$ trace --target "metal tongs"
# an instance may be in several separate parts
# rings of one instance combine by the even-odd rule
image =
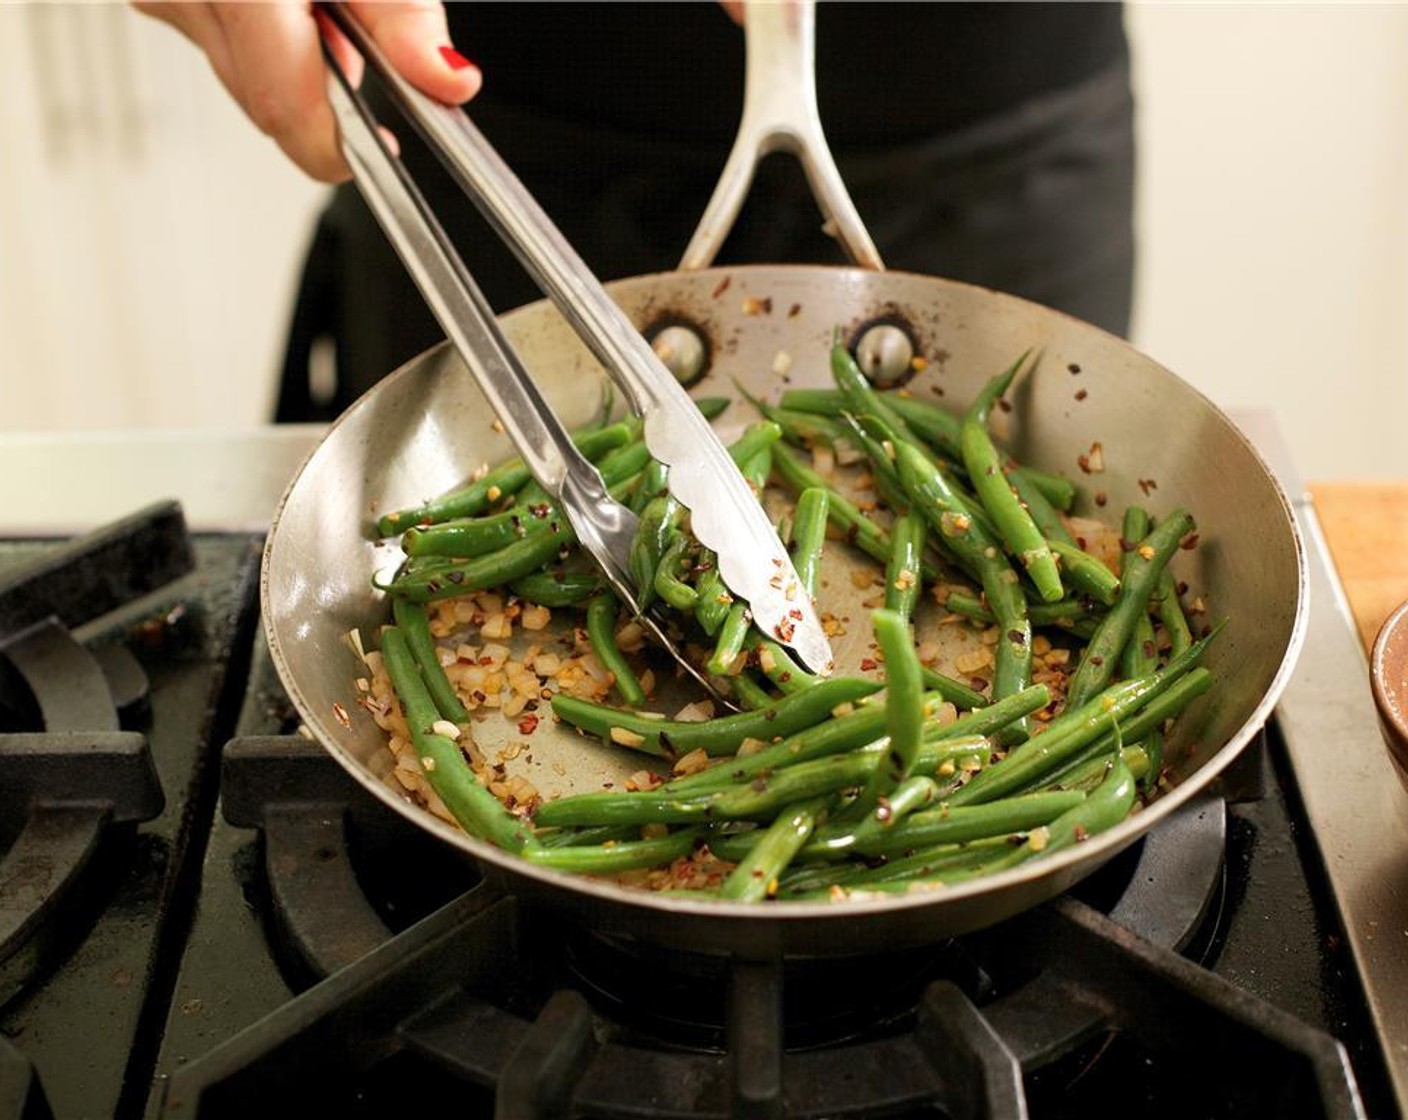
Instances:
[[[317,6],[353,44],[390,96],[619,386],[632,410],[642,418],[644,439],[652,455],[667,466],[670,492],[690,511],[693,534],[717,554],[720,575],[734,594],[747,601],[759,631],[792,648],[809,668],[824,675],[834,667],[829,645],[811,602],[765,512],[728,453],[681,386],[467,116],[422,94],[393,69],[352,12],[339,3]],[[657,620],[641,610],[627,557],[639,523],[633,512],[610,496],[597,470],[577,450],[502,333],[487,302],[402,163],[383,144],[370,109],[339,66],[324,37],[329,97],[339,126],[341,146],[359,189],[535,478],[561,506],[583,548],[594,557],[615,593],[687,670],[708,687],[708,682],[685,660]]]

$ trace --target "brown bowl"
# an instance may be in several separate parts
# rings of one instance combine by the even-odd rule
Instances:
[[[1395,609],[1383,624],[1376,637],[1371,656],[1371,683],[1383,737],[1399,778],[1408,790],[1408,601]]]

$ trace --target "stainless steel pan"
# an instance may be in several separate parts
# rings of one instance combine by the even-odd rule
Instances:
[[[935,892],[841,904],[731,904],[664,897],[542,870],[464,834],[409,800],[394,781],[383,734],[358,704],[354,680],[365,672],[346,639],[356,629],[371,647],[389,608],[370,576],[399,562],[399,549],[373,534],[375,517],[454,487],[481,465],[513,453],[457,357],[444,345],[418,357],[367,393],[334,425],[291,483],[270,530],[261,577],[265,630],[278,671],[308,729],[354,777],[387,805],[475,859],[500,887],[607,930],[668,945],[749,955],[859,953],[919,943],[991,924],[1066,890],[1207,787],[1264,724],[1288,677],[1303,636],[1305,593],[1302,547],[1287,499],[1259,455],[1225,415],[1189,385],[1121,340],[1063,314],[1002,294],[938,278],[855,268],[744,266],[680,271],[620,281],[608,289],[642,332],[668,320],[695,323],[708,341],[711,365],[692,393],[739,398],[717,425],[728,439],[753,417],[734,383],[763,398],[776,395],[784,366],[790,386],[826,385],[832,331],[884,318],[907,323],[929,363],[910,383],[911,391],[961,409],[985,380],[1029,347],[1042,353],[1039,368],[1014,391],[1003,437],[1022,460],[1073,476],[1083,486],[1078,514],[1114,516],[1135,501],[1157,514],[1185,504],[1197,517],[1201,545],[1177,557],[1175,571],[1210,613],[1232,623],[1208,657],[1217,686],[1181,719],[1167,749],[1173,788],[1108,834],[1004,874]],[[599,406],[604,374],[555,309],[544,301],[503,316],[503,328],[554,409],[568,424],[585,423]],[[641,768],[640,757],[602,747],[544,719],[512,764],[548,795],[597,788]],[[864,607],[846,569],[860,562],[840,545],[830,548],[823,573],[822,607],[853,622],[834,646],[841,671],[855,671],[867,641]],[[513,723],[492,715],[475,728],[475,739],[489,757],[520,736]],[[672,713],[686,698],[666,685],[656,707]],[[946,627],[949,654],[971,638],[961,628]],[[1083,473],[1097,442],[1104,471]],[[695,244],[692,260],[712,257]]]

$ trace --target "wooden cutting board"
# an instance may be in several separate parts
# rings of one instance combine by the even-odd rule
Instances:
[[[1408,483],[1335,483],[1311,484],[1310,489],[1320,523],[1367,651],[1389,613],[1408,598]]]

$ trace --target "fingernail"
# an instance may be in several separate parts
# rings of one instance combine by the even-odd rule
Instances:
[[[446,45],[439,48],[440,55],[450,67],[456,71],[475,66],[473,62],[451,46]]]

